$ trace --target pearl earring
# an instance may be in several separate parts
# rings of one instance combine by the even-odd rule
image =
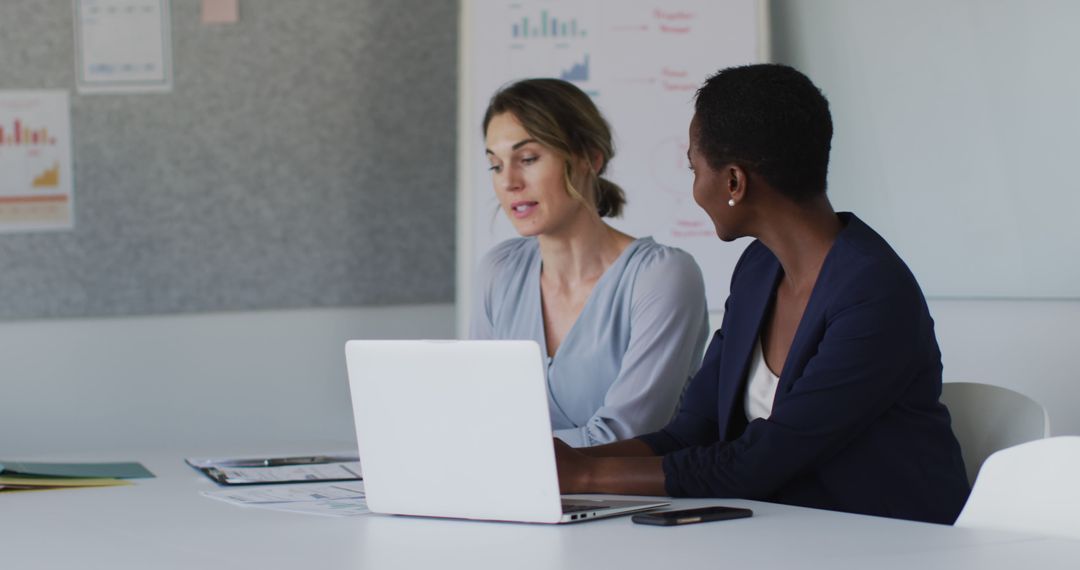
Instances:
[[[728,203],[729,207],[734,207],[736,204],[735,200],[732,198],[733,199],[729,199],[727,203]]]

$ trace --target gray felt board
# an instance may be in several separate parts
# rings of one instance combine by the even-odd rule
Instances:
[[[0,4],[0,89],[70,89],[75,178],[75,227],[74,231],[0,234],[0,318],[79,317],[304,307],[450,302],[454,295],[456,90],[458,3],[450,0],[243,0],[237,24],[202,24],[198,0],[171,0],[174,90],[160,94],[79,94],[75,92],[73,9],[71,0],[3,0]]]

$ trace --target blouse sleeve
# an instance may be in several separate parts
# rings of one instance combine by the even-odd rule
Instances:
[[[800,473],[839,450],[869,426],[903,395],[926,362],[925,318],[917,288],[904,287],[880,278],[848,295],[850,299],[827,316],[817,351],[790,390],[776,399],[771,416],[752,421],[738,439],[676,450],[663,457],[667,491],[673,496],[702,496],[767,498]]]
[[[599,445],[654,431],[664,426],[672,417],[689,377],[698,368],[708,331],[708,319],[703,280],[700,269],[688,253],[666,248],[640,267],[631,295],[631,327],[628,345],[622,359],[618,375],[606,393],[603,404],[582,427],[554,431],[556,436],[574,447]]]
[[[469,332],[468,338],[474,340],[490,340],[495,338],[492,311],[492,285],[496,269],[497,251],[492,251],[485,255],[481,260],[474,275],[474,282],[470,312]]]
[[[637,437],[649,446],[656,455],[663,455],[673,451],[696,445],[705,445],[716,441],[719,428],[716,405],[718,389],[717,377],[719,373],[724,341],[723,328],[715,332],[706,352],[700,368],[688,386],[678,413],[672,421],[661,430]]]

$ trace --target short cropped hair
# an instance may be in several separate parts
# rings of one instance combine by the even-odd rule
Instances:
[[[733,163],[759,175],[784,195],[800,203],[825,192],[833,127],[828,102],[820,90],[804,74],[789,66],[777,64],[758,64],[723,69],[709,78],[697,92],[695,106],[698,127],[697,144],[711,167],[718,169]]]

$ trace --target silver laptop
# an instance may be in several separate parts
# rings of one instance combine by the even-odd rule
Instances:
[[[638,501],[564,500],[560,497],[548,407],[543,359],[539,345],[531,341],[352,341],[346,343],[346,357],[359,451],[362,463],[368,507],[375,513],[542,523],[575,522],[663,507],[669,503]]]

